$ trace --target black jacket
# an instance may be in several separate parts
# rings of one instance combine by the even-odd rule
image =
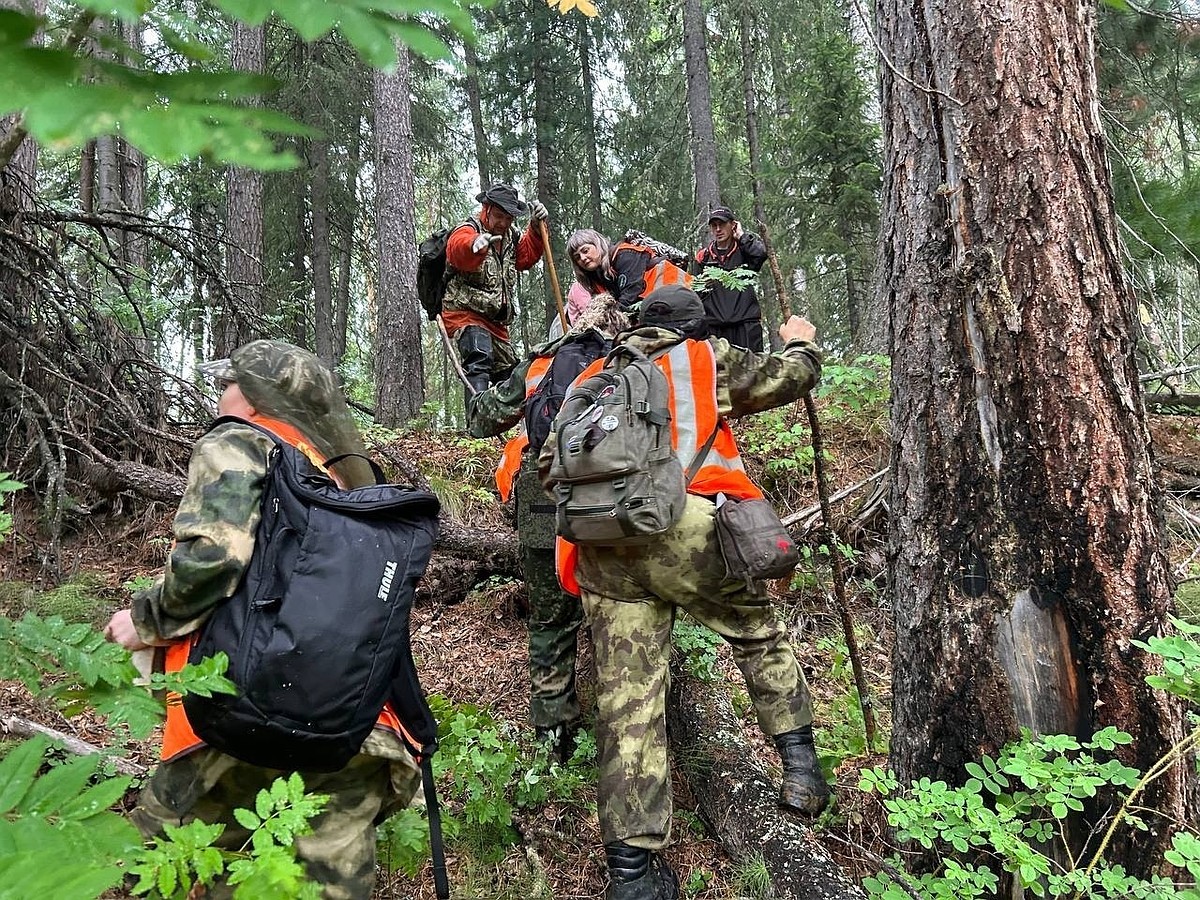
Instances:
[[[730,248],[722,251],[712,242],[697,252],[691,267],[693,274],[700,274],[707,266],[716,266],[729,271],[743,266],[757,273],[766,262],[767,254],[764,242],[758,235],[751,232],[744,232]],[[719,284],[713,284],[701,294],[709,323],[715,325],[731,324],[761,319],[761,312],[754,287],[748,286],[740,290],[731,289]]]

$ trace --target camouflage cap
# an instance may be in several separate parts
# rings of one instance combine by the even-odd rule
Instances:
[[[197,364],[198,374],[205,378],[236,381],[231,358],[221,358]]]
[[[261,414],[290,423],[327,458],[348,453],[364,454],[363,443],[335,375],[317,356],[302,348],[278,340],[257,340],[240,347],[230,358],[230,378],[237,383],[247,401]],[[352,458],[337,464],[336,468],[343,481],[352,486],[375,483],[366,460]]]

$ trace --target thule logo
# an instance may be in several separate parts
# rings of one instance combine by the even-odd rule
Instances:
[[[388,601],[393,579],[397,568],[397,563],[394,561],[388,561],[385,566],[379,589],[377,595],[378,599],[386,602]]]

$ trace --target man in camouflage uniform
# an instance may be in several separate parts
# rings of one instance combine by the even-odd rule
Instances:
[[[545,205],[538,201],[527,204],[509,184],[495,184],[475,197],[481,204],[480,210],[452,232],[446,246],[447,279],[443,305],[442,320],[449,334],[455,341],[472,394],[483,391],[491,384],[504,379],[517,363],[507,329],[515,315],[516,273],[532,268],[542,257],[544,250],[539,224],[546,221],[548,214]],[[519,236],[513,226],[514,217],[530,212],[531,218],[525,231]]]
[[[571,756],[573,740],[572,727],[581,714],[576,688],[577,637],[584,615],[578,598],[563,591],[556,576],[554,554],[556,536],[554,504],[543,489],[537,474],[537,454],[541,444],[530,443],[523,451],[514,486],[520,554],[529,600],[530,721],[538,738],[563,763]],[[631,324],[610,294],[597,294],[565,335],[540,347],[520,363],[506,380],[468,400],[468,429],[475,438],[502,434],[523,418],[534,380],[528,375],[533,364],[553,358],[563,346],[588,344],[608,348],[614,335]]]
[[[217,424],[196,443],[189,466],[188,483],[173,525],[176,541],[162,575],[152,587],[134,596],[132,609],[117,612],[106,627],[104,636],[133,651],[163,646],[169,667],[178,649],[186,660],[187,637],[200,628],[217,605],[234,593],[251,559],[273,441],[257,430],[234,420]],[[301,773],[308,790],[330,795],[329,803],[312,822],[313,832],[296,840],[296,853],[312,879],[322,884],[325,900],[369,900],[375,883],[375,824],[409,803],[420,781],[419,769],[395,732],[376,727],[347,766],[336,773]],[[282,342],[259,340],[238,349],[231,358],[202,366],[219,384],[218,414],[256,423],[297,447],[316,463],[345,452],[363,452],[361,439],[332,373],[312,353]],[[231,816],[235,807],[253,808],[256,792],[267,787],[282,773],[247,764],[201,743],[190,730],[177,697],[169,701],[163,760],[143,791],[131,818],[147,838],[159,834],[165,824],[179,825],[195,819],[227,825],[219,843],[230,850],[242,847],[249,835]],[[330,472],[345,488],[374,482],[365,460],[351,458],[335,465]],[[228,885],[217,885],[207,896],[229,896]]]
[[[773,736],[784,763],[781,804],[811,816],[825,807],[830,792],[815,757],[810,694],[785,630],[760,586],[728,580],[716,533],[714,498],[689,493],[682,519],[654,544],[627,547],[579,546],[577,562],[559,569],[565,585],[577,579],[594,646],[598,706],[597,739],[600,753],[599,820],[610,872],[609,900],[674,900],[679,882],[658,852],[669,842],[672,806],[665,717],[670,639],[677,610],[682,610],[729,641],[765,734]],[[820,353],[813,343],[815,328],[805,320],[794,316],[779,329],[786,346],[779,352],[763,354],[732,346],[725,339],[711,339],[718,421],[781,406],[809,393],[820,375]],[[622,342],[651,355],[706,333],[703,304],[694,292],[681,286],[660,287],[645,300],[639,328],[622,336]],[[550,434],[538,461],[544,481],[555,453],[555,434]],[[685,469],[696,452],[713,453],[719,444],[685,453],[678,447]],[[672,392],[688,388],[673,371]],[[725,439],[736,457],[731,432]],[[672,416],[679,406],[671,396]]]

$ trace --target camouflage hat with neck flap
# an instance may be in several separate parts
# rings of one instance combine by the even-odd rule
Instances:
[[[317,356],[299,347],[278,340],[256,340],[237,349],[230,358],[232,380],[236,381],[244,397],[260,414],[289,423],[309,440],[325,458],[348,453],[364,454],[365,450],[359,431],[350,413],[335,375]],[[350,487],[372,484],[376,481],[365,459],[352,457],[337,463],[334,467],[342,481]]]

